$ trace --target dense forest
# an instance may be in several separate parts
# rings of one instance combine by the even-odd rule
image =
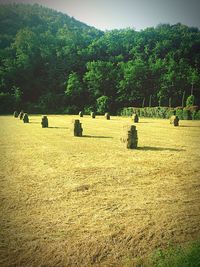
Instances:
[[[182,106],[183,96],[186,101],[188,96],[194,95],[196,105],[200,105],[200,29],[193,27],[188,27],[179,23],[175,25],[161,24],[154,28],[148,28],[139,32],[130,28],[103,32],[78,21],[64,14],[38,5],[16,4],[0,5],[0,113],[9,113],[16,109],[25,109],[29,112],[48,113],[76,113],[81,110],[88,112],[92,110],[102,113],[109,111],[114,114],[122,108],[131,106],[135,107],[150,106]]]

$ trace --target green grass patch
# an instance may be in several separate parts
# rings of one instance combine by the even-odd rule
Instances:
[[[148,257],[144,259],[140,258],[137,258],[133,260],[130,258],[125,261],[123,267],[177,267],[200,267],[200,241],[196,241],[196,242],[191,243],[184,246],[172,246],[167,249],[158,249],[155,251]]]

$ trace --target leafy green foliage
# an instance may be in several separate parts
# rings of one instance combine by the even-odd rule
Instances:
[[[70,105],[71,104],[74,104],[82,109],[84,105],[84,101],[86,94],[86,93],[83,86],[82,82],[81,82],[79,77],[77,73],[74,72],[70,74],[68,78],[67,85],[65,93],[69,100]]]
[[[152,257],[150,266],[161,267],[169,267],[173,266],[174,267],[192,267],[190,266],[196,267],[200,266],[200,246],[199,242],[197,242],[185,247],[172,247],[167,250],[157,250]]]
[[[167,119],[174,115],[178,116],[179,119],[188,120],[195,119],[199,119],[199,110],[197,106],[193,106],[195,107],[191,107],[191,109],[185,108],[183,109],[180,107],[175,108],[175,109],[167,107],[153,107],[137,108],[131,107],[123,108],[121,111],[120,115],[125,116],[131,116],[135,113],[136,114],[140,117],[146,117],[159,118],[163,118]]]
[[[97,108],[97,112],[100,114],[103,114],[107,112],[109,109],[109,97],[105,96],[102,96],[98,98],[97,101],[97,106],[96,104]]]
[[[187,99],[186,101],[186,105],[187,107],[194,106],[195,99],[194,95],[190,95]]]
[[[125,29],[102,32],[61,13],[38,5],[18,4],[0,5],[0,92],[11,98],[1,95],[5,106],[7,101],[8,108],[13,110],[16,104],[29,107],[35,110],[46,109],[56,112],[63,110],[72,112],[76,110],[94,108],[99,98],[105,96],[109,98],[109,111],[114,113],[126,106],[148,106],[151,95],[151,107],[158,106],[168,106],[170,97],[170,105],[181,106],[183,92],[186,98],[192,94],[196,100],[196,104],[200,106],[200,31],[196,28],[190,27],[180,24],[170,25],[166,24],[136,32],[132,29]],[[11,101],[13,97],[13,88],[20,88],[20,101],[16,100],[18,96],[14,93],[15,100]],[[144,111],[150,117],[150,111]],[[189,105],[194,105],[190,98]],[[158,116],[164,117],[165,113]]]

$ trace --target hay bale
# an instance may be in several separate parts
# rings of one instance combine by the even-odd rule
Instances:
[[[109,113],[105,113],[105,118],[108,120],[110,120],[110,114]]]
[[[96,116],[95,112],[91,112],[90,114],[92,118],[95,118]]]
[[[25,123],[29,123],[29,118],[27,113],[24,113],[23,118],[23,122]]]
[[[179,126],[179,120],[178,116],[174,115],[170,117],[170,124],[173,124],[175,126]]]
[[[13,114],[14,118],[17,118],[19,114],[18,114],[17,110],[16,112],[15,110]]]
[[[24,115],[24,112],[22,111],[20,111],[19,116],[20,120],[22,120]]]
[[[81,117],[83,117],[83,112],[81,110],[79,113],[80,118]]]
[[[48,119],[46,115],[45,114],[42,118],[41,124],[42,126],[42,128],[48,128]]]
[[[136,149],[138,144],[138,139],[136,127],[135,125],[124,125],[123,128],[123,135],[120,140],[122,140],[120,141],[126,145],[124,146],[128,149]]]
[[[76,136],[81,137],[83,132],[83,129],[81,124],[79,120],[75,119],[73,120],[72,121],[72,125],[73,123],[72,129],[73,135]]]
[[[132,118],[134,123],[138,123],[139,121],[139,116],[136,114],[132,114]]]
[[[176,116],[174,115],[173,114],[170,118],[170,124],[173,124],[173,122]]]

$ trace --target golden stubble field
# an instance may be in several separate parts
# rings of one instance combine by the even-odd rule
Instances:
[[[23,266],[35,267],[74,266],[127,266],[127,262],[131,262],[133,267],[135,257],[145,257],[157,248],[164,248],[171,244],[180,244],[198,239],[200,234],[200,121],[181,121],[179,128],[170,125],[168,120],[146,119],[141,119],[137,126],[139,141],[137,150],[126,150],[119,140],[122,134],[122,124],[131,122],[130,118],[112,117],[109,122],[100,116],[93,120],[88,116],[81,118],[84,137],[73,137],[70,130],[71,119],[79,116],[57,115],[48,116],[50,128],[40,128],[41,116],[30,116],[30,124],[25,124],[21,121],[10,116],[0,116],[1,177],[0,182],[0,205],[1,209],[0,220],[0,266],[6,267]]]

